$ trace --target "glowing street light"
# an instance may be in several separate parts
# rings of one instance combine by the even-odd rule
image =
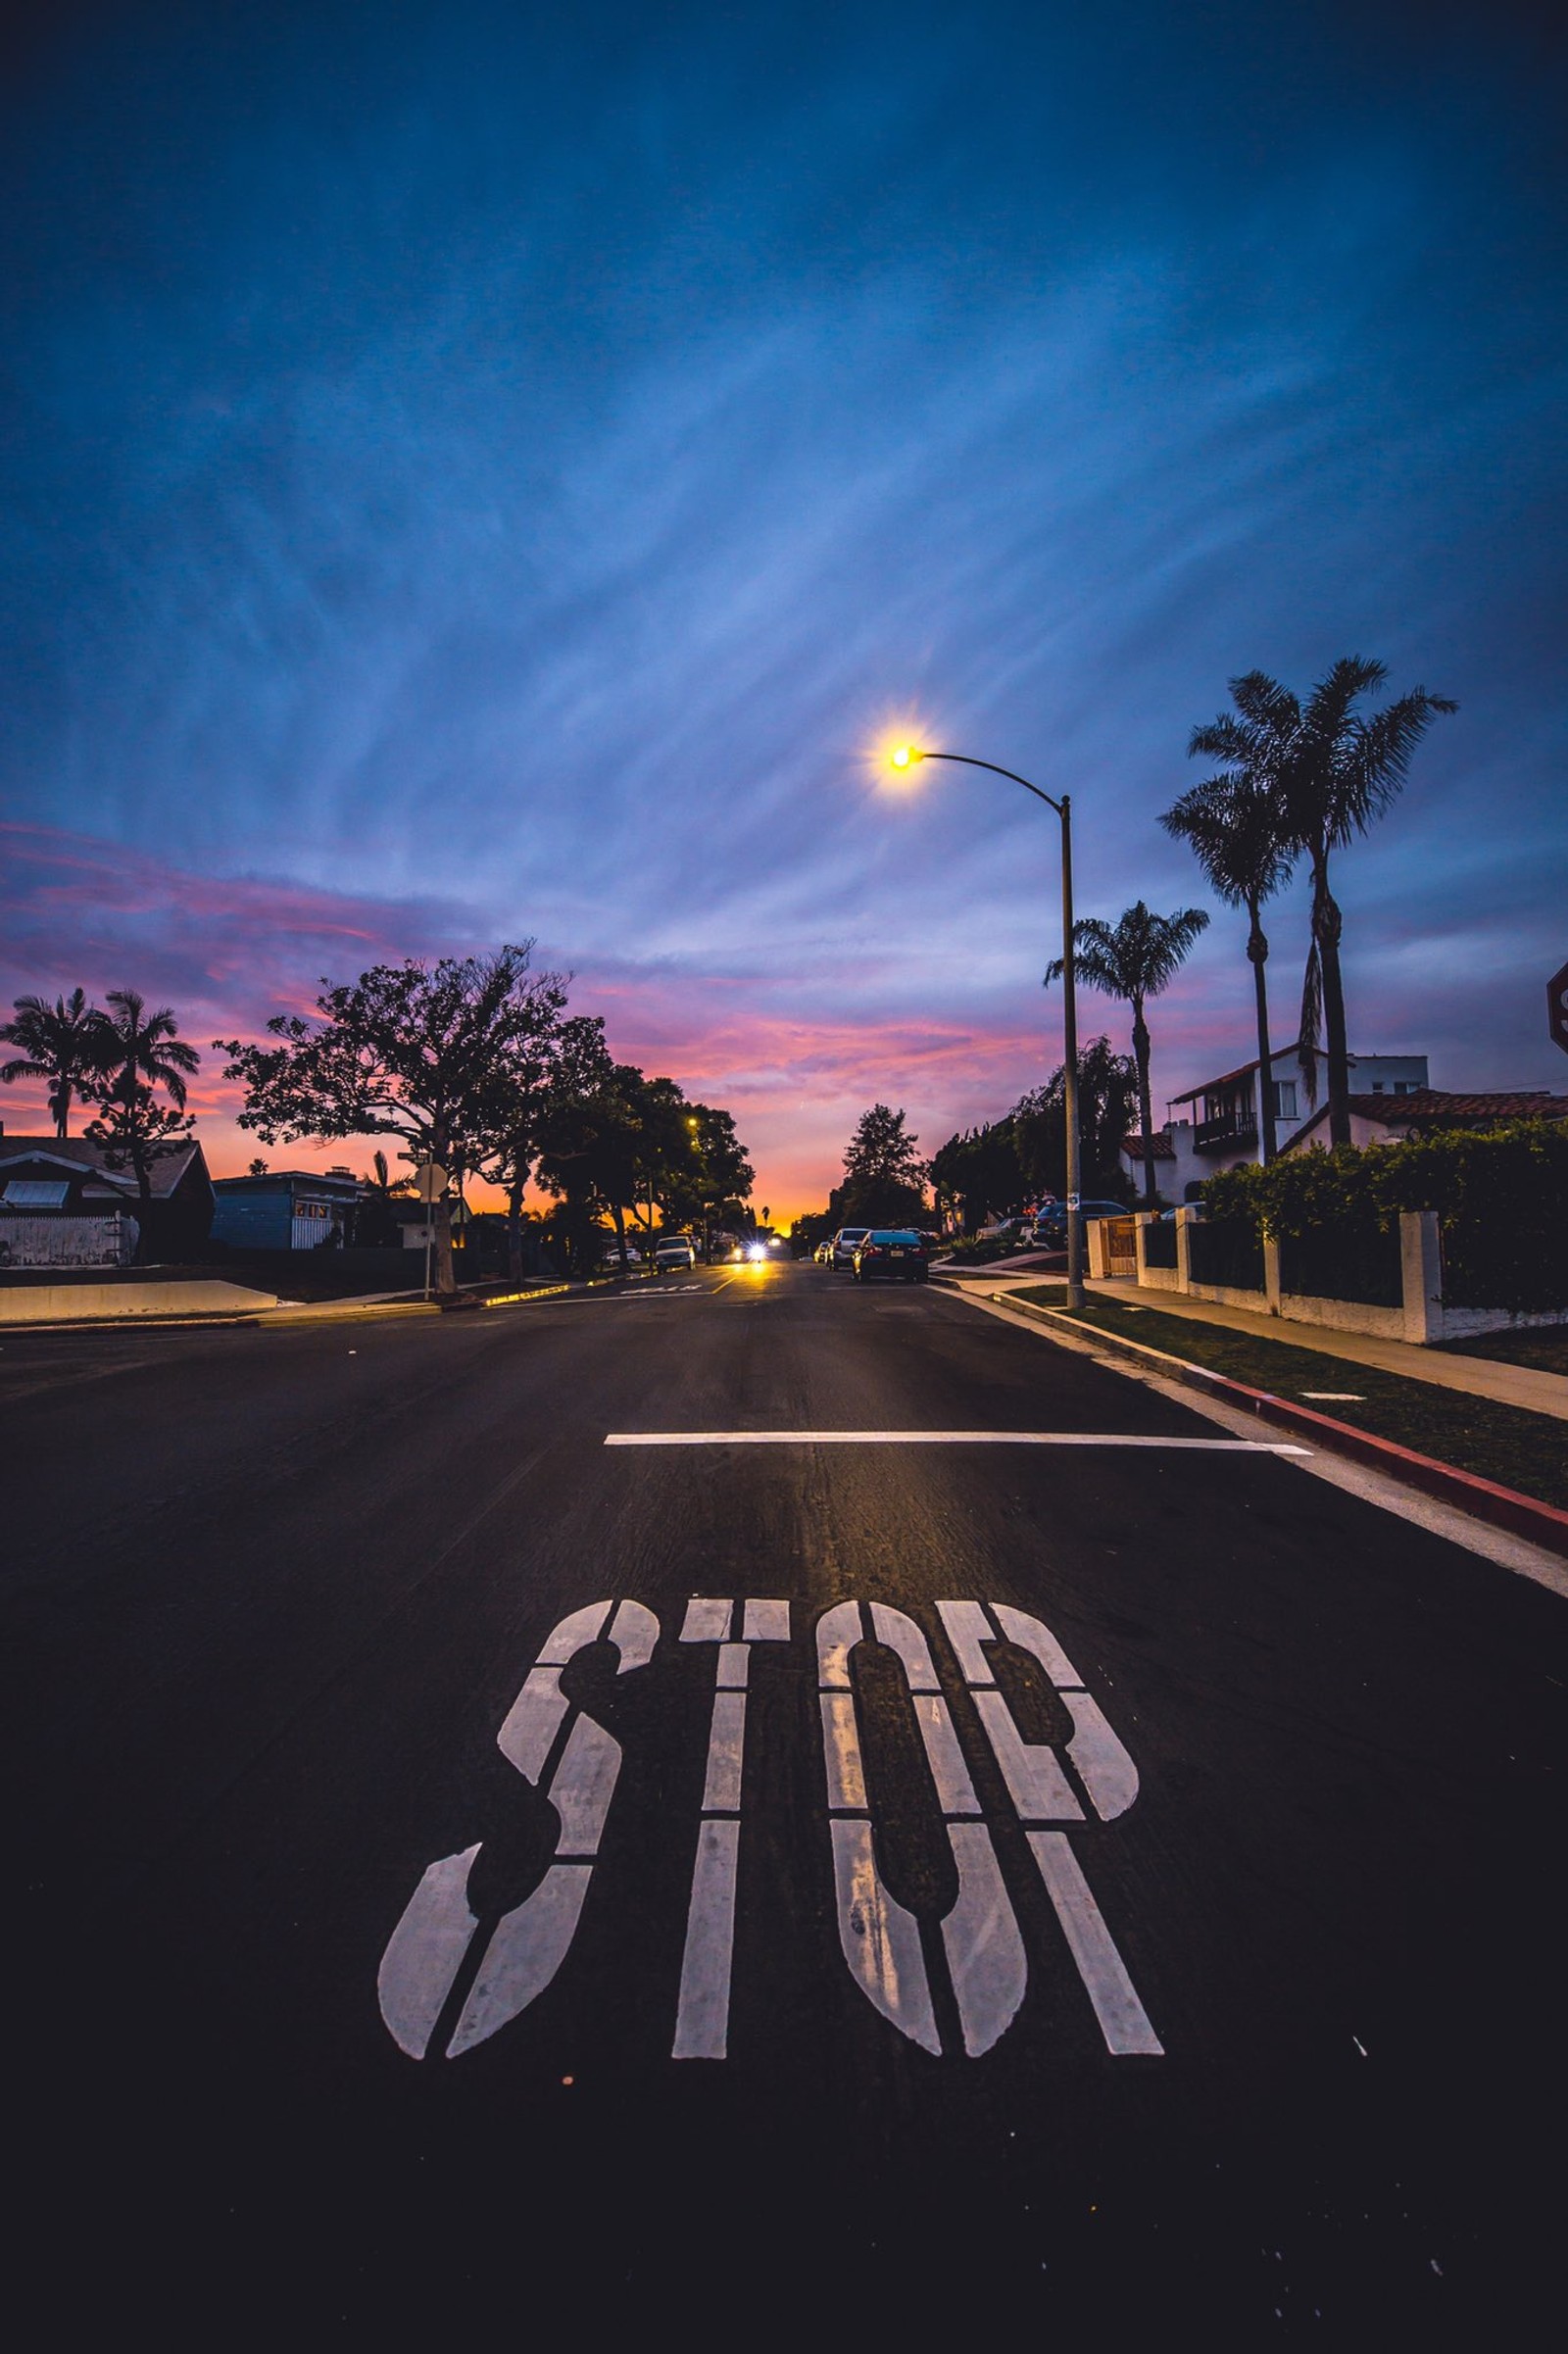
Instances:
[[[1018,784],[1056,812],[1061,830],[1064,1102],[1066,1134],[1067,1242],[1067,1307],[1080,1309],[1084,1304],[1077,1040],[1069,796],[1055,799],[1014,772],[969,756],[928,749],[905,742],[895,745],[887,755],[890,766],[905,774],[920,761],[933,759],[983,769]]]

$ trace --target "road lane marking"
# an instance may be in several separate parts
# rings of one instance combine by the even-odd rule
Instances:
[[[387,1944],[378,1972],[378,1993],[383,2019],[398,2045],[413,2058],[422,2059],[446,1998],[478,1925],[466,1900],[468,1872],[480,1849],[478,1843],[429,1865]]]
[[[560,1822],[554,1861],[531,1895],[502,1918],[491,1934],[447,2050],[455,2058],[493,2035],[532,2001],[554,1979],[572,1941],[621,1763],[621,1745],[594,1719],[577,1709],[546,1794]],[[414,2058],[423,2058],[478,1926],[466,1894],[477,1845],[428,1867],[389,1940],[377,1976],[382,2016],[396,2042]],[[537,1788],[569,1705],[559,1690],[559,1670],[602,1636],[612,1605],[605,1600],[569,1614],[554,1628],[496,1739],[504,1756]],[[659,1621],[643,1604],[622,1599],[604,1637],[618,1651],[617,1675],[647,1665],[659,1638]]]
[[[1290,1443],[1100,1433],[975,1431],[841,1430],[722,1431],[609,1433],[603,1442],[607,1447],[698,1447],[727,1445],[976,1445],[1149,1448],[1298,1456],[1310,1454],[1312,1449]]]
[[[1026,1836],[1108,2048],[1114,2057],[1136,2054],[1162,2055],[1163,2048],[1154,2033],[1064,1834],[1032,1830]]]
[[[927,1964],[945,1961],[964,2055],[979,2058],[1005,2035],[1027,1995],[1028,1963],[1019,1925],[948,1698],[925,1631],[903,1610],[851,1599],[825,1609],[813,1631],[839,1944],[852,1979],[875,2010],[905,2036],[939,2057],[943,2049]],[[556,1809],[555,1856],[531,1895],[486,1929],[469,1906],[467,1889],[480,1843],[428,1866],[389,1938],[378,1973],[379,2006],[392,2038],[416,2060],[438,2048],[442,2020],[457,2014],[445,2057],[457,2058],[493,2036],[552,1984],[566,1959],[581,1918],[623,1757],[618,1741],[562,1692],[562,1672],[580,1651],[605,1641],[619,1654],[618,1675],[648,1664],[659,1643],[659,1620],[643,1604],[627,1599],[573,1610],[551,1631],[496,1737],[503,1755]],[[1030,1614],[1005,1604],[944,1598],[933,1605],[1111,2056],[1162,2051],[1062,1826],[1087,1822],[1080,1790],[1102,1822],[1124,1815],[1139,1792],[1135,1764],[1049,1628]],[[727,2058],[752,1644],[792,1640],[788,1600],[690,1596],[681,1640],[714,1644],[711,1719],[693,1865],[672,2058]],[[852,1663],[856,1646],[870,1640],[897,1656],[956,1872],[956,1896],[940,1922],[940,1948],[883,1883]],[[1044,1668],[1073,1723],[1064,1742],[1025,1741],[989,1654],[1003,1643],[1021,1646]]]
[[[936,1609],[961,1669],[1101,2027],[1111,2055],[1163,2052],[1064,1833],[1026,1828],[1030,1823],[1085,1819],[1052,1746],[1025,1742],[982,1646],[998,1640],[981,1605],[969,1600],[938,1600]],[[1004,1639],[1030,1652],[1042,1664],[1067,1708],[1075,1729],[1064,1749],[1102,1820],[1113,1820],[1135,1800],[1140,1783],[1134,1763],[1050,1630],[1030,1614],[995,1603],[990,1608]]]
[[[691,1597],[680,1641],[716,1643],[715,1688],[682,1968],[672,2058],[726,2058],[744,1765],[746,1703],[751,1643],[791,1640],[789,1601],[749,1596],[744,1603],[741,1642],[728,1641],[737,1606],[735,1600],[716,1597]]]
[[[702,1821],[688,1919],[672,2057],[725,2059],[732,1970],[734,1914],[738,1872],[739,1819],[732,1817]]]
[[[1067,1745],[1067,1756],[1080,1776],[1101,1820],[1109,1821],[1125,1812],[1135,1800],[1140,1783],[1132,1759],[1088,1692],[1068,1691],[1061,1695],[1074,1721],[1075,1731]]]
[[[1069,1787],[1053,1747],[1025,1741],[1019,1734],[1011,1711],[1001,1691],[993,1688],[976,1690],[971,1695],[1020,1822],[1083,1821],[1083,1811]]]
[[[679,1640],[683,1643],[722,1642],[727,1639],[733,1616],[734,1604],[732,1600],[713,1597],[693,1596],[689,1601]]]
[[[849,1656],[866,1637],[860,1606],[853,1601],[826,1612],[817,1629],[819,1695],[841,1950],[853,1978],[877,2010],[910,2039],[937,2055],[941,2050],[917,1922],[885,1888],[877,1865]],[[904,1612],[874,1602],[871,1638],[893,1649],[901,1661],[957,1872],[958,1892],[940,1929],[965,2052],[975,2058],[1001,2039],[1020,2006],[1027,1986],[1027,1962],[1018,1926],[984,1823],[954,1820],[981,1812],[922,1631]]]
[[[931,2054],[940,2056],[941,2049],[915,1919],[889,1894],[878,1876],[872,1850],[871,1826],[866,1816],[839,1816],[830,1823],[841,1947],[851,1974],[874,2007],[905,2035]]]

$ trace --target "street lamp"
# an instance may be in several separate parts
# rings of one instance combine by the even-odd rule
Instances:
[[[890,765],[904,773],[922,760],[933,759],[983,769],[1017,783],[1057,813],[1061,830],[1063,1029],[1067,1211],[1067,1308],[1080,1310],[1085,1304],[1082,1221],[1071,854],[1070,798],[1064,794],[1058,801],[1014,772],[969,756],[926,750],[905,743],[891,750]]]

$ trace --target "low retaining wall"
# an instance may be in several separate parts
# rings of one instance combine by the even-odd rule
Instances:
[[[277,1296],[219,1281],[37,1285],[0,1288],[0,1326],[177,1316],[184,1314],[241,1313],[278,1305]]]

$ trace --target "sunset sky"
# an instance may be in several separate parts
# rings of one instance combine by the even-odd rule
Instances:
[[[1565,50],[1534,7],[1275,7],[1253,0],[791,5],[158,5],[53,10],[3,51],[4,596],[0,994],[136,986],[204,1047],[379,960],[532,939],[625,1057],[733,1110],[775,1220],[823,1202],[858,1114],[877,1098],[906,1107],[925,1150],[1005,1106],[1059,1059],[1055,823],[1016,788],[950,767],[894,790],[867,756],[894,724],[1073,794],[1081,912],[1209,904],[1215,921],[1152,1024],[1159,1100],[1251,1053],[1245,920],[1219,908],[1156,814],[1192,781],[1186,738],[1252,665],[1305,688],[1341,653],[1362,652],[1462,707],[1434,727],[1397,810],[1339,861],[1352,1049],[1427,1052],[1438,1087],[1563,1087],[1568,1069],[1544,1033],[1544,981],[1568,956],[1568,799],[1563,788]],[[1272,908],[1279,1040],[1290,1036],[1306,932],[1301,881]],[[192,1096],[216,1174],[250,1157],[212,1055]],[[45,1127],[41,1089],[0,1093],[7,1130]],[[1090,997],[1082,1021],[1126,1044],[1125,1012]],[[366,1162],[370,1145],[270,1155]]]

